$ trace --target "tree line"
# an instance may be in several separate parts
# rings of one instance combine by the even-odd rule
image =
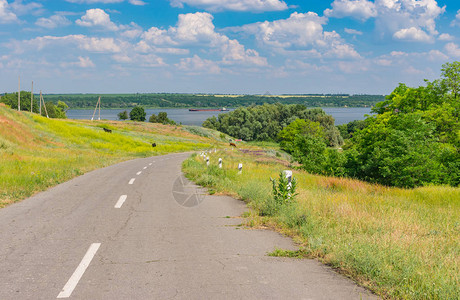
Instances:
[[[47,94],[46,97],[55,103],[60,100],[66,102],[70,108],[94,108],[98,96],[101,96],[103,102],[102,106],[106,108],[129,108],[137,106],[150,107],[179,108],[210,108],[235,107],[255,105],[261,105],[265,103],[273,104],[279,102],[285,104],[301,104],[311,107],[341,107],[345,106],[354,107],[369,107],[384,99],[383,95],[290,95],[282,96],[260,95],[240,95],[236,96],[228,95],[212,95],[184,94],[153,93],[149,94],[106,94],[102,95],[88,94]]]

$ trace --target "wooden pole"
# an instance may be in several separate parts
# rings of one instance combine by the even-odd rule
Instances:
[[[20,111],[20,75],[18,78],[18,111]]]
[[[49,118],[49,114],[48,116],[46,105],[43,97],[41,91],[40,92],[40,101],[44,103],[43,104],[47,118]]]
[[[32,80],[31,95],[31,114],[33,111],[33,82]]]
[[[41,113],[42,102],[41,101],[42,97],[42,93],[40,89],[40,94],[39,103],[40,101],[39,106],[39,113],[41,117],[42,111]]]
[[[93,120],[98,107],[99,104],[99,121],[100,119],[100,99],[101,97],[99,96],[94,112],[92,117],[91,120]]]

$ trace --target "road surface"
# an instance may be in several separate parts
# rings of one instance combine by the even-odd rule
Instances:
[[[277,248],[296,249],[291,240],[272,231],[243,229],[237,226],[243,222],[239,217],[246,209],[245,204],[229,197],[203,195],[203,191],[186,181],[180,171],[180,167],[187,154],[174,154],[163,156],[133,160],[91,172],[23,201],[0,210],[0,299],[239,299],[375,299],[373,295],[314,260],[303,260],[269,257],[265,254]]]

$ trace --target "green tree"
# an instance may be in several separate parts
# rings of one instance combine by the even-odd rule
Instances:
[[[127,120],[128,118],[128,113],[125,109],[125,111],[119,112],[118,115],[119,120]]]
[[[452,94],[453,98],[458,99],[460,98],[460,62],[457,61],[452,63],[447,63],[442,66],[442,82],[449,90]]]
[[[133,121],[138,121],[143,122],[145,121],[146,113],[143,107],[139,106],[135,106],[130,112],[130,119]]]

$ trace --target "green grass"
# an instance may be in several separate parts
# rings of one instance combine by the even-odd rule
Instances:
[[[63,120],[49,119],[25,112],[18,112],[0,105],[0,208],[11,203],[18,201],[91,170],[129,159],[159,155],[176,152],[185,152],[215,147],[218,142],[214,139],[195,135],[185,130],[180,126],[175,126],[145,123],[108,121]],[[112,129],[112,134],[104,132],[102,128]],[[157,144],[156,148],[151,147],[153,142]],[[209,133],[211,137],[217,133]]]
[[[350,179],[316,176],[300,171],[293,172],[298,181],[298,195],[295,203],[284,206],[277,210],[270,209],[273,204],[270,177],[276,178],[281,170],[289,169],[277,157],[246,155],[235,151],[212,153],[210,167],[199,157],[193,157],[184,162],[183,168],[189,178],[202,185],[210,187],[217,192],[229,194],[246,201],[253,210],[248,220],[248,225],[274,228],[293,237],[302,247],[299,251],[276,250],[269,255],[316,258],[346,274],[384,298],[401,299],[460,299],[460,189],[441,186],[424,187],[410,190],[384,187]],[[223,158],[223,170],[215,167],[219,156]],[[243,163],[243,174],[238,175],[236,169],[239,162]]]

